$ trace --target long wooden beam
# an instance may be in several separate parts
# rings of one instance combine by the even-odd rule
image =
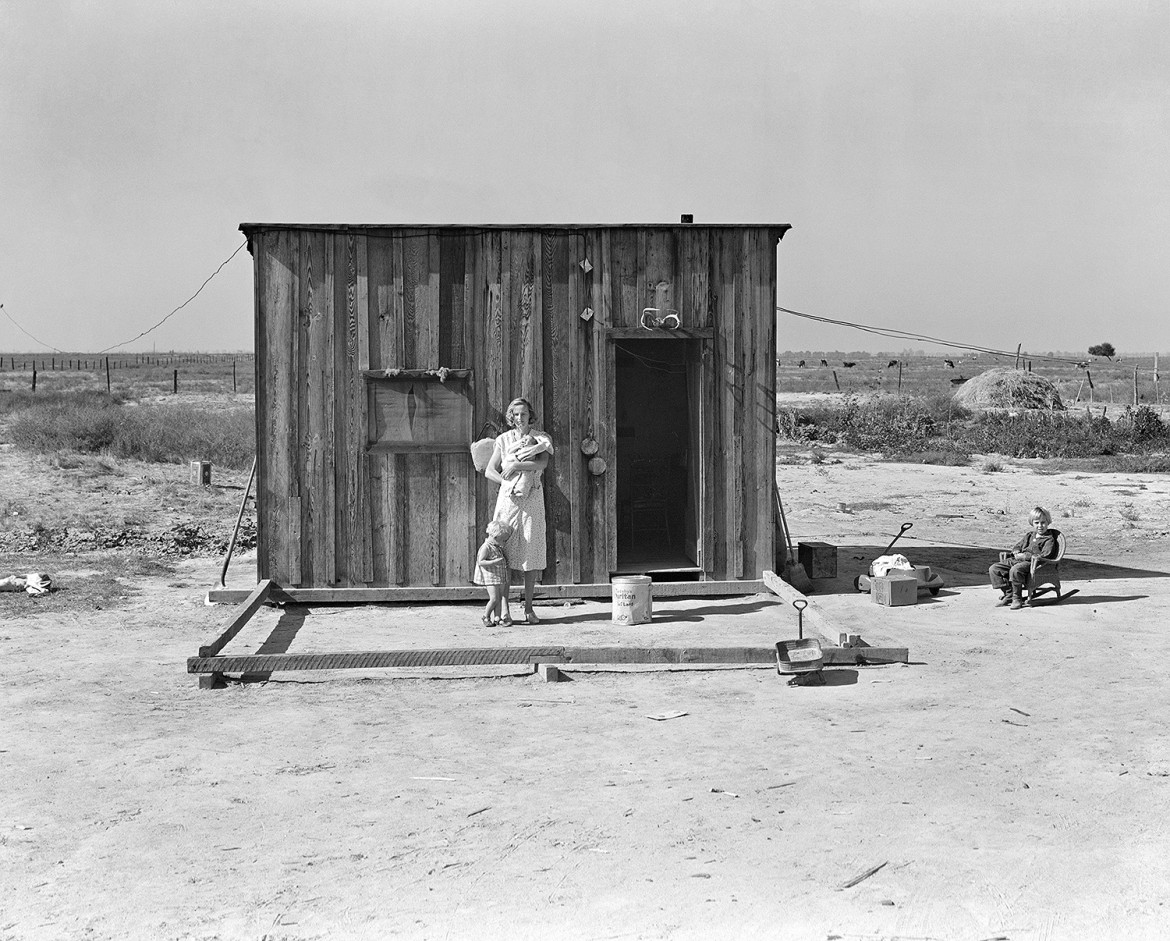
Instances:
[[[348,652],[191,657],[187,662],[187,673],[241,673],[316,670],[398,668],[419,668],[443,666],[465,666],[564,662],[563,648],[559,646],[541,647],[491,648],[461,648]]]
[[[275,587],[270,579],[264,579],[248,594],[239,608],[228,622],[219,637],[210,644],[200,647],[199,652],[200,657],[214,657],[234,638],[270,595]]]
[[[276,603],[329,604],[448,602],[483,601],[484,589],[475,586],[296,588],[273,585],[269,600]],[[654,599],[758,594],[767,590],[764,579],[654,582],[652,592]],[[593,598],[607,599],[611,597],[612,584],[606,583],[538,585],[535,594],[536,599]],[[251,594],[245,589],[211,589],[207,595],[207,602],[237,604],[248,599]]]
[[[460,648],[320,653],[191,657],[187,662],[188,674],[254,673],[284,671],[472,666],[545,663],[587,665],[776,664],[776,647],[771,645],[755,647],[567,647],[559,646],[498,648]],[[907,648],[854,648],[826,647],[822,649],[825,666],[855,665],[908,662]]]

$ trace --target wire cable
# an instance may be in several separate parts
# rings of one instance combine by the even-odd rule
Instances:
[[[133,342],[147,335],[162,325],[176,313],[196,298],[213,278],[249,243],[245,240],[225,259],[213,273],[209,275],[194,294],[152,326],[132,338],[97,351],[98,355],[105,353]]]
[[[0,310],[9,321],[19,330],[35,342],[49,349],[59,353],[64,353],[65,351],[59,349],[45,342],[34,336],[26,330],[10,315],[4,307],[4,303],[0,303]]]
[[[1060,357],[1002,350],[949,340],[890,328],[878,327],[815,315],[778,306],[777,311],[797,317],[821,323],[852,328],[868,333],[897,339],[929,342],[950,348],[1014,358],[1018,355],[1033,360],[1070,364],[1083,368],[1087,366],[1086,360],[1076,360]],[[1113,363],[1105,363],[1093,362],[1094,366],[1117,365]]]

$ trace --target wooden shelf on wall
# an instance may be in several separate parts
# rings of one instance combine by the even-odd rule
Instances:
[[[429,369],[368,370],[362,370],[362,376],[369,380],[426,380],[441,381],[445,378],[454,379],[466,379],[471,376],[472,370],[467,368],[448,369],[445,377],[439,377],[437,370]]]
[[[612,339],[714,339],[714,329],[709,327],[699,328],[688,328],[682,327],[674,329],[660,328],[626,327],[608,328],[607,334]]]

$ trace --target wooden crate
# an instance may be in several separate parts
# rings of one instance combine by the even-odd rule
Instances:
[[[837,548],[830,544],[818,541],[803,541],[798,543],[798,560],[810,578],[835,578],[837,574]]]
[[[917,595],[918,581],[914,573],[900,573],[877,577],[872,580],[871,598],[875,603],[887,606],[912,605],[917,603]]]

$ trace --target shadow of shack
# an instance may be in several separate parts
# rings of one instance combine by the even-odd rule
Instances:
[[[654,572],[656,580],[755,580],[775,566],[774,499],[777,245],[788,225],[570,225],[490,226],[302,225],[243,224],[255,267],[258,465],[258,575],[285,587],[338,589],[338,600],[393,600],[401,589],[442,588],[481,594],[471,583],[475,553],[494,508],[496,487],[474,468],[468,444],[504,430],[503,410],[514,396],[528,397],[556,448],[544,476],[548,533],[544,586],[606,584],[614,573]]]

